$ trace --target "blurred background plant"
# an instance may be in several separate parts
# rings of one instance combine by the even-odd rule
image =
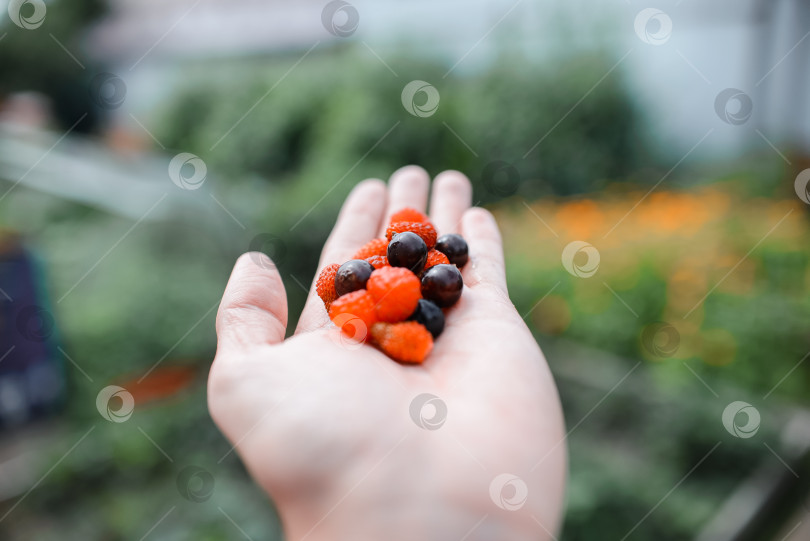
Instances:
[[[223,44],[209,13],[195,20],[195,4],[113,3],[49,1],[45,24],[31,31],[5,21],[1,44],[0,225],[21,233],[26,251],[42,264],[50,314],[60,332],[49,335],[65,375],[64,403],[57,415],[6,424],[0,451],[0,531],[3,539],[281,539],[280,527],[270,507],[207,416],[204,381],[214,352],[213,316],[234,258],[250,248],[272,255],[286,283],[293,329],[324,242],[345,194],[363,177],[386,177],[402,164],[418,163],[434,174],[452,167],[473,180],[475,201],[494,210],[505,235],[510,294],[540,342],[558,379],[570,430],[571,478],[563,539],[681,539],[705,536],[724,524],[734,495],[765,466],[802,471],[784,442],[787,419],[807,404],[809,337],[807,214],[792,182],[805,160],[800,138],[771,141],[751,122],[742,141],[716,109],[717,86],[687,98],[703,107],[686,115],[698,128],[697,133],[670,125],[649,102],[658,93],[639,83],[632,57],[646,67],[641,34],[615,40],[605,27],[620,19],[622,36],[640,8],[616,12],[570,33],[576,15],[551,2],[526,10],[556,28],[542,45],[520,23],[497,25],[510,5],[493,1],[486,49],[471,40],[416,46],[404,36],[376,44],[374,33],[334,38],[321,24],[322,2],[297,11],[281,2],[261,9],[251,2],[235,2],[245,28],[222,19],[226,34],[251,36],[248,14],[285,13],[290,30],[261,48]],[[722,428],[721,413],[734,399],[756,403],[764,421],[756,438],[735,438]],[[106,422],[93,407],[100,389],[114,383],[135,397],[135,413],[124,423]],[[442,97],[434,115],[415,117],[402,106],[402,88],[413,79],[433,83]],[[205,163],[204,185],[184,191],[167,172],[171,158],[185,151]],[[797,521],[793,505],[785,505],[747,535],[778,539]],[[591,277],[573,275],[591,260],[579,253],[565,270],[560,253],[573,241],[586,241],[598,252],[598,269]],[[677,59],[681,85],[701,84],[692,62]],[[808,486],[791,484],[791,503],[800,506]],[[695,151],[711,133],[726,143]],[[758,506],[774,501],[760,483]],[[380,13],[358,1],[356,12],[371,14]],[[678,42],[685,51],[701,37]]]

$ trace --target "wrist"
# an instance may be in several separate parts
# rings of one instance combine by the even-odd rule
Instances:
[[[457,478],[446,475],[453,470],[448,464],[435,463],[429,467],[417,461],[407,463],[397,460],[380,463],[373,469],[378,460],[365,462],[364,471],[348,472],[331,479],[330,486],[297,487],[295,496],[276,499],[287,541],[332,541],[344,539],[377,541],[381,539],[392,541],[419,539],[423,541],[443,541],[462,538],[466,541],[489,541],[493,539],[508,539],[512,541],[552,539],[558,517],[545,517],[539,497],[542,491],[534,491],[534,498],[528,498],[524,506],[513,511],[503,509],[495,504],[490,495],[490,484],[495,476],[481,469],[474,471],[467,469]],[[543,481],[526,479],[537,488]]]
[[[351,504],[347,503],[351,496],[331,510],[327,509],[322,513],[313,513],[315,507],[309,506],[298,509],[288,508],[280,510],[286,541],[331,541],[349,539],[356,541],[410,541],[414,539],[425,541],[446,541],[450,539],[464,539],[468,541],[490,541],[494,539],[508,539],[512,541],[551,539],[528,514],[487,509],[484,501],[481,505],[468,505],[448,502],[444,499],[432,503],[420,502],[405,504],[401,501],[385,501],[381,497],[362,506],[356,501]]]

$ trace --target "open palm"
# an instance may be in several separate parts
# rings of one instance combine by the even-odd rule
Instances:
[[[280,276],[266,255],[247,254],[238,260],[223,297],[217,318],[218,348],[209,379],[209,406],[213,417],[257,481],[275,499],[288,539],[462,539],[550,539],[559,522],[566,465],[563,423],[556,388],[540,349],[507,296],[500,234],[493,218],[484,210],[471,207],[471,183],[460,173],[448,171],[434,179],[429,215],[440,234],[460,232],[469,243],[470,261],[462,270],[465,285],[461,299],[447,314],[445,329],[423,365],[399,365],[370,345],[357,345],[341,337],[312,288],[294,335],[286,340],[287,297]],[[366,180],[353,189],[322,252],[319,267],[348,260],[359,247],[382,233],[389,215],[405,206],[426,209],[430,180],[423,169],[411,166],[396,171],[387,187],[380,180]]]

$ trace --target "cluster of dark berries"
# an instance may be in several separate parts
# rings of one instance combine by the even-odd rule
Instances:
[[[323,269],[317,281],[316,288],[333,322],[348,336],[375,344],[393,359],[401,362],[422,363],[432,348],[434,339],[440,335],[445,325],[445,311],[457,302],[462,292],[463,282],[460,270],[468,260],[468,248],[464,239],[458,234],[448,234],[437,238],[436,229],[425,214],[407,207],[393,214],[385,238],[375,239],[366,244],[347,263],[329,265]]]

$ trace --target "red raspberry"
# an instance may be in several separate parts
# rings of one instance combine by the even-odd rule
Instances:
[[[429,249],[435,246],[437,238],[437,233],[434,227],[431,223],[413,222],[395,222],[390,224],[386,231],[386,238],[390,241],[394,234],[410,231],[415,233],[422,238]]]
[[[374,255],[365,259],[376,269],[381,269],[379,268],[390,266],[387,257],[383,255]]]
[[[378,238],[380,239],[374,239],[366,244],[357,251],[351,259],[367,259],[373,256],[385,256],[387,252],[387,247],[389,242],[388,239]]]
[[[388,356],[400,362],[413,363],[422,363],[433,347],[433,338],[429,331],[422,325],[414,321],[396,323],[376,323],[371,328],[372,339]]]
[[[429,222],[429,218],[423,213],[413,208],[407,207],[392,214],[389,223],[402,222]]]
[[[417,276],[409,270],[401,267],[384,267],[373,271],[367,283],[368,291],[376,302],[376,313],[378,321],[393,322],[405,320],[414,312],[421,296],[421,282]]]
[[[332,302],[338,297],[335,288],[335,277],[340,264],[332,264],[323,268],[316,282],[316,291],[318,295],[322,300],[327,310],[328,311]]]
[[[423,270],[426,270],[434,265],[443,264],[449,264],[449,260],[447,256],[441,252],[434,249],[430,249],[427,255],[427,260]]]
[[[377,320],[375,313],[375,301],[368,291],[360,289],[341,296],[332,303],[329,312],[330,319],[347,335],[358,340],[363,340],[369,333],[369,329]]]

